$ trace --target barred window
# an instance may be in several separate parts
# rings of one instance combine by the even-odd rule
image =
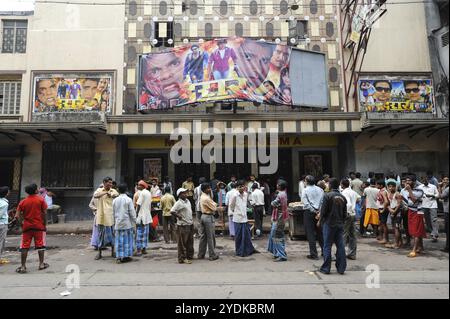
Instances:
[[[190,14],[193,15],[197,15],[198,11],[198,6],[196,1],[192,1],[190,4],[189,8],[190,10]]]
[[[19,114],[20,110],[21,82],[16,81],[12,82],[0,81],[0,114],[5,115],[10,115]]]
[[[94,158],[95,146],[93,142],[43,142],[42,169],[42,179],[41,184],[47,187],[58,188],[76,188],[93,187]]]
[[[274,35],[274,25],[271,23],[269,21],[266,25],[266,36],[271,37],[275,36]]]
[[[159,11],[160,15],[164,16],[166,15],[168,10],[168,6],[166,2],[165,1],[161,1],[159,4]]]
[[[239,37],[242,37],[243,35],[244,30],[243,27],[242,23],[236,23],[235,28],[235,35]]]
[[[287,1],[283,0],[280,3],[280,12],[282,15],[286,15],[288,12],[289,6]]]
[[[258,3],[255,1],[251,1],[250,4],[250,14],[252,15],[256,15],[258,12]]]
[[[305,35],[307,35],[308,29],[308,22],[303,20],[294,20],[291,25],[293,26],[291,27],[290,28],[290,36],[293,37],[301,38],[305,38]]]
[[[3,20],[2,49],[2,53],[26,53],[27,26],[27,20]]]
[[[205,26],[205,35],[207,38],[211,38],[213,35],[213,25],[210,23],[206,23]]]
[[[228,5],[227,1],[221,1],[220,4],[219,11],[221,15],[227,15],[228,9]]]

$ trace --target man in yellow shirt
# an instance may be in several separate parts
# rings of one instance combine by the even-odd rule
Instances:
[[[192,210],[193,212],[195,208],[195,205],[194,198],[193,198],[195,186],[193,182],[193,178],[192,176],[188,176],[185,182],[182,183],[182,188],[186,189],[187,191],[186,190],[187,199],[190,201]]]
[[[209,183],[203,183],[201,186],[202,193],[200,199],[200,207],[202,212],[200,226],[201,230],[199,230],[200,238],[199,248],[198,259],[204,259],[206,252],[206,248],[208,248],[209,254],[209,260],[212,261],[216,260],[220,257],[215,253],[215,223],[214,214],[217,209],[217,205],[211,197],[210,198],[211,187]]]
[[[94,194],[94,198],[98,200],[97,204],[96,219],[96,224],[98,228],[98,253],[95,259],[97,260],[102,258],[102,249],[108,246],[112,246],[112,256],[114,256],[114,234],[113,230],[114,222],[114,218],[112,205],[113,199],[119,196],[118,192],[112,188],[113,179],[109,177],[105,177],[103,181],[103,186],[97,189]]]
[[[166,186],[164,190],[165,192],[160,201],[161,207],[163,214],[163,227],[164,239],[167,244],[176,242],[175,223],[174,217],[171,213],[171,210],[175,203],[176,202],[174,196],[170,192],[170,187]]]

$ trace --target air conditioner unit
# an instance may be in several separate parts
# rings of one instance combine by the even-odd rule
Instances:
[[[446,26],[442,28],[435,32],[436,42],[436,47],[437,49],[440,62],[444,70],[445,74],[448,79],[449,75],[449,30],[448,26]]]

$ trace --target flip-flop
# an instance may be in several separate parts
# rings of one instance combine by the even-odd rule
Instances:
[[[417,256],[416,252],[410,252],[407,256],[407,257],[412,258],[416,257]]]
[[[46,263],[44,263],[43,266],[39,266],[38,270],[42,270],[46,269],[50,267],[50,265]]]
[[[21,266],[19,267],[15,270],[15,271],[20,274],[24,274],[28,272],[27,271],[26,268],[25,268]]]

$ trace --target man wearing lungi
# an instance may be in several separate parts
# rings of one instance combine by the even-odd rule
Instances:
[[[142,180],[138,182],[137,188],[141,191],[137,200],[137,207],[136,212],[137,216],[136,227],[136,247],[137,249],[136,256],[140,256],[143,254],[147,254],[146,249],[148,244],[150,223],[152,223],[151,208],[152,197],[150,191],[148,191],[148,184]]]
[[[134,229],[136,222],[136,214],[132,199],[126,195],[127,188],[127,184],[121,184],[118,186],[119,196],[113,200],[113,209],[115,221],[115,247],[117,263],[120,263],[130,261],[134,250]]]
[[[113,235],[114,218],[112,206],[113,199],[119,196],[118,192],[112,188],[112,178],[106,176],[103,181],[103,186],[97,189],[94,194],[94,198],[98,200],[97,204],[96,223],[98,230],[98,238],[97,242],[98,248],[98,253],[95,258],[96,261],[102,258],[102,249],[108,246],[112,246],[112,256],[114,256],[114,233]]]

